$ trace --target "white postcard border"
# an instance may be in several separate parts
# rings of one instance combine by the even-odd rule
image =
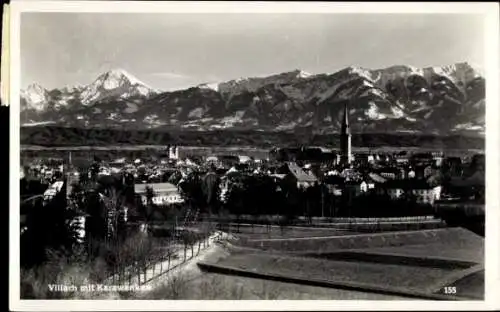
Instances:
[[[78,310],[170,310],[311,310],[403,310],[492,310],[500,307],[497,291],[500,285],[499,262],[500,215],[498,178],[500,174],[499,165],[499,98],[498,94],[499,78],[499,35],[498,6],[494,3],[376,3],[358,3],[280,2],[167,2],[48,1],[13,1],[10,6],[10,58],[11,62],[10,75],[10,216],[9,260],[10,309],[37,311],[48,310],[55,311]],[[485,52],[486,98],[486,134],[487,167],[486,176],[486,200],[488,208],[486,223],[486,249],[485,301],[475,301],[445,302],[439,301],[365,301],[343,300],[332,301],[314,300],[293,301],[289,300],[277,301],[223,301],[205,300],[201,301],[137,300],[20,300],[19,235],[19,169],[20,163],[19,108],[20,86],[20,17],[22,12],[43,12],[162,13],[365,13],[369,14],[382,13],[408,13],[485,14],[486,32]]]

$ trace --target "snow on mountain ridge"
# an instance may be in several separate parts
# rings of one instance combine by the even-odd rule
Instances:
[[[148,96],[155,92],[154,90],[131,74],[122,69],[113,69],[101,75],[92,83],[83,89],[80,99],[84,105],[88,105],[96,101],[112,95],[116,95],[120,98],[128,98],[135,95],[144,96]]]
[[[119,83],[120,82],[124,79],[128,80],[129,83],[133,85],[141,85],[147,87],[148,89],[152,89],[150,87],[133,75],[123,69],[119,68],[115,68],[100,76],[105,76],[105,84],[107,83],[109,87],[114,88],[116,88]]]
[[[197,86],[199,88],[205,89],[209,89],[213,90],[217,92],[219,91],[219,83],[214,82],[212,83],[204,83]]]
[[[49,92],[37,83],[33,83],[28,86],[25,90],[21,90],[21,97],[25,100],[27,108],[33,109],[37,111],[42,111],[46,108],[48,93]]]
[[[37,121],[54,120],[63,123],[80,124],[87,121],[91,124],[111,125],[119,121],[132,120],[135,115],[139,123],[132,126],[173,126],[185,125],[195,129],[215,127],[261,129],[269,126],[275,129],[289,124],[293,128],[307,127],[314,123],[322,131],[332,131],[337,126],[336,121],[344,101],[350,101],[353,111],[353,127],[358,126],[365,131],[390,131],[407,127],[414,129],[436,129],[444,132],[465,121],[472,119],[467,116],[480,116],[484,104],[478,104],[484,92],[484,81],[471,79],[477,74],[466,64],[421,69],[404,65],[393,66],[385,69],[375,70],[352,66],[331,74],[309,74],[300,69],[264,77],[245,78],[220,83],[206,82],[190,88],[164,93],[152,97],[146,85],[136,83],[138,79],[121,70],[114,70],[101,75],[81,92],[64,94],[69,90],[49,91],[49,103],[46,115],[42,108],[38,117],[31,111],[24,115],[23,120]],[[448,118],[449,122],[443,123],[440,118],[453,110],[457,118]],[[483,123],[477,117],[473,117],[472,128]],[[62,106],[66,103],[71,103],[66,110],[59,110],[56,105]],[[115,119],[105,119],[116,113],[121,115]],[[317,116],[330,116],[330,121],[325,120]],[[156,114],[156,118],[143,118]],[[91,109],[89,104],[99,104]],[[40,88],[30,87],[34,92]],[[88,97],[86,103],[80,100]],[[65,114],[62,121],[61,113]]]

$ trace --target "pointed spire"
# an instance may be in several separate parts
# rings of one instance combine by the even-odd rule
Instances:
[[[344,104],[344,112],[342,122],[342,134],[349,134],[350,132],[349,122],[348,117],[348,106],[346,101]]]
[[[342,121],[341,133],[340,138],[341,161],[344,164],[349,164],[351,161],[351,137],[348,118],[348,102],[344,102],[344,113]]]

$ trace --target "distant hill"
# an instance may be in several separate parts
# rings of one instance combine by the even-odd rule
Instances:
[[[34,126],[32,127],[22,127],[20,132],[21,138],[21,144],[27,145],[56,146],[100,146],[124,144],[129,145],[162,145],[175,144],[187,146],[246,146],[263,147],[312,145],[336,148],[339,142],[338,134],[312,134],[306,131],[282,132],[271,132],[247,130],[190,131],[186,130],[181,131],[177,130],[166,131],[152,130],[129,130],[61,127],[55,126]],[[353,147],[381,147],[385,146],[400,147],[413,147],[447,149],[484,149],[484,138],[459,135],[438,136],[434,135],[408,134],[370,133],[358,134],[354,133],[352,139]]]

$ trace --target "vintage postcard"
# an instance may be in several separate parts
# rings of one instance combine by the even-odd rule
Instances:
[[[499,263],[498,136],[499,6],[485,3],[417,3],[197,2],[15,1],[8,8],[8,43],[3,46],[9,66],[2,77],[11,116],[10,237],[10,309],[58,311],[63,310],[363,310],[375,308],[385,310],[491,310],[498,307]]]

